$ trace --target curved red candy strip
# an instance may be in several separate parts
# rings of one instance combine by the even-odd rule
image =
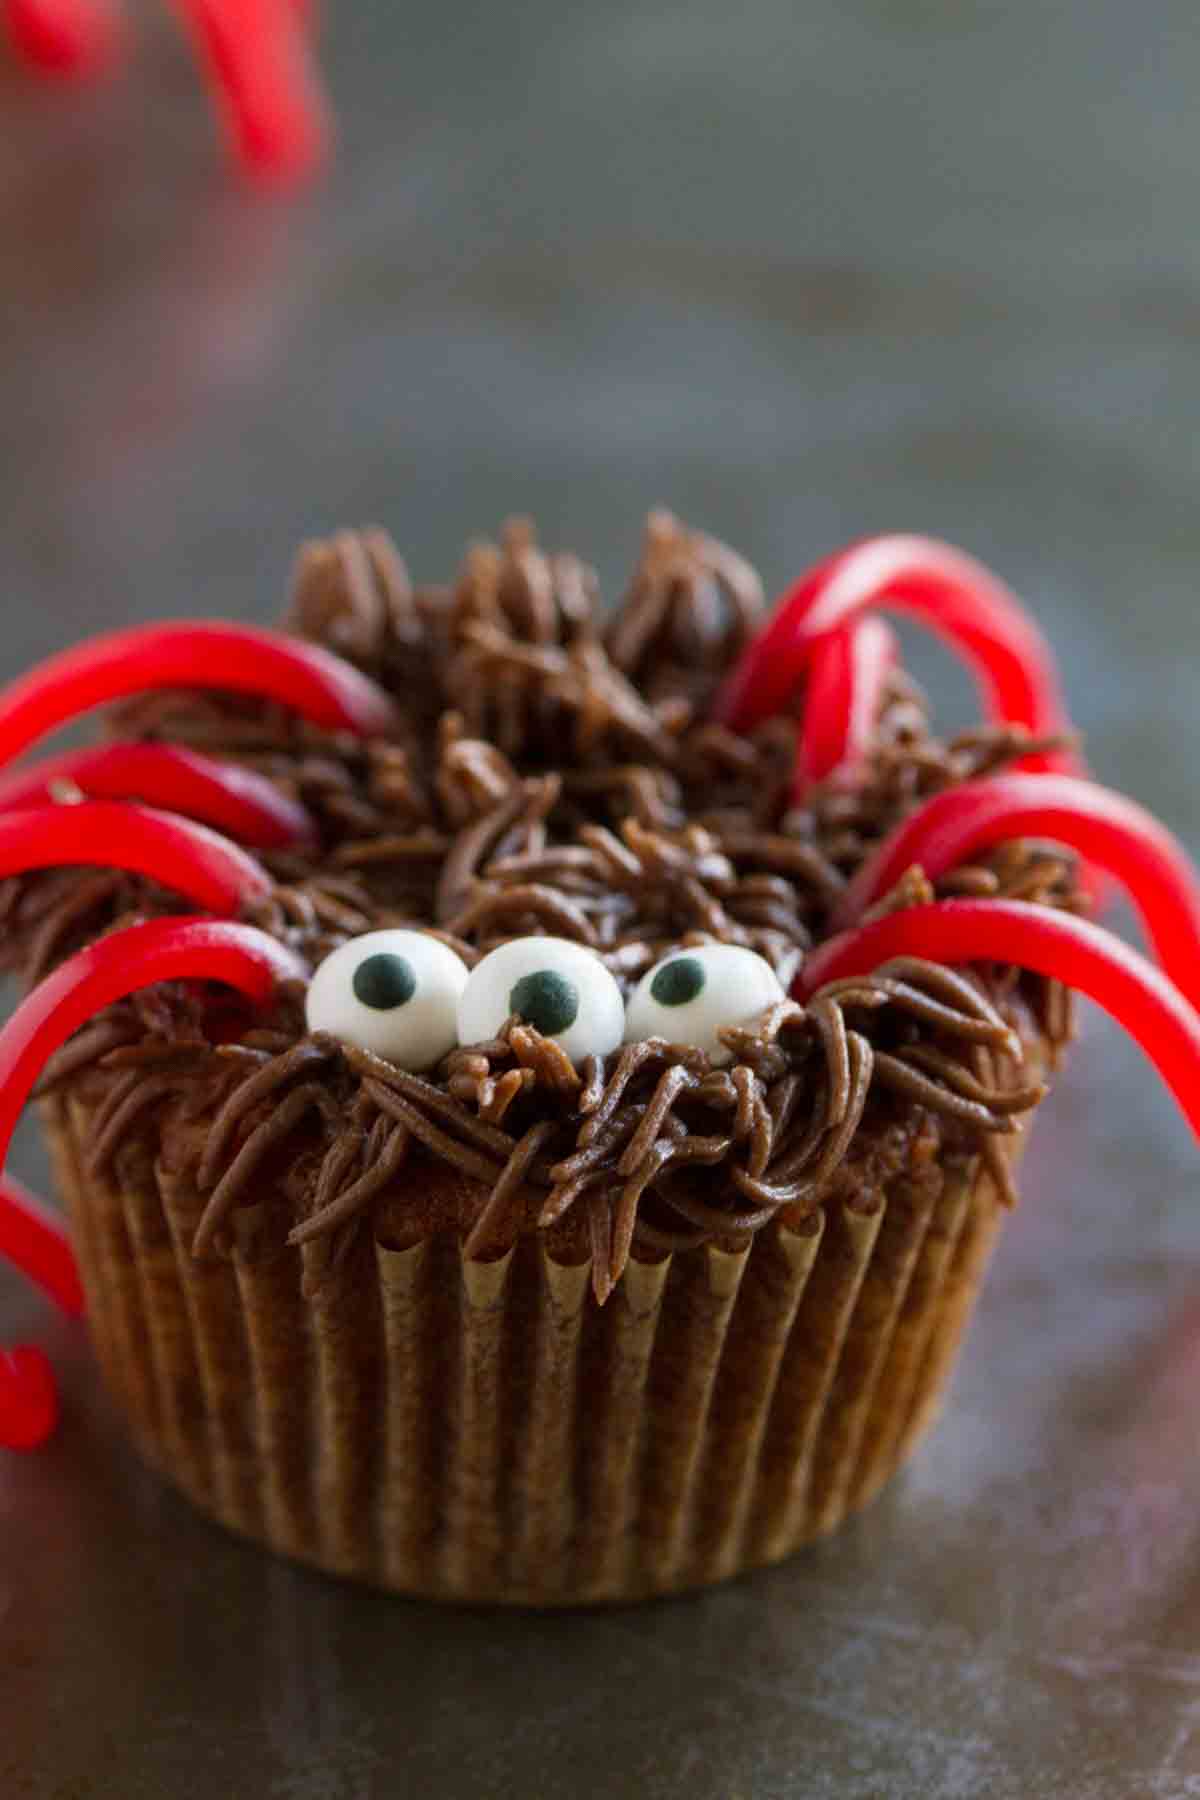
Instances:
[[[1156,1066],[1200,1138],[1200,1015],[1167,977],[1139,953],[1102,928],[1070,914],[1024,902],[997,900],[951,900],[898,911],[824,942],[804,963],[793,987],[798,999],[807,998],[829,981],[872,973],[894,958],[915,956],[950,965],[986,961],[1011,964],[1058,980],[1088,995],[1122,1024]]]
[[[1052,654],[1043,636],[1006,587],[973,558],[939,541],[906,534],[863,540],[817,565],[783,598],[772,619],[736,665],[716,703],[717,718],[741,731],[784,709],[819,640],[865,611],[884,608],[914,615],[958,650],[977,672],[993,719],[1024,726],[1039,736],[1069,730]],[[1066,754],[1029,760],[1029,767],[1073,767]]]
[[[30,994],[0,1032],[0,1163],[2,1167],[20,1113],[49,1056],[98,1011],[138,989],[172,978],[224,981],[255,1001],[266,1001],[280,980],[307,978],[308,970],[300,959],[267,934],[248,926],[205,917],[148,921],[111,934],[65,961]],[[52,1433],[59,1414],[53,1372],[40,1350],[24,1349],[0,1353],[0,1446],[33,1449]],[[32,1255],[21,1253],[21,1228],[31,1230],[37,1210],[9,1184],[5,1200],[15,1200],[14,1210],[2,1215],[4,1237],[0,1252],[11,1248],[19,1265],[46,1285],[49,1274],[64,1305],[74,1298],[63,1266],[51,1270],[46,1240],[39,1241]]]
[[[1090,782],[1049,774],[1010,773],[968,783],[931,798],[894,831],[855,876],[835,912],[834,929],[846,929],[916,863],[933,881],[979,850],[1020,837],[1049,840],[1069,847],[1122,882],[1139,911],[1161,963],[1192,1003],[1200,1006],[1200,877],[1181,845],[1149,812],[1128,798]]]
[[[888,678],[899,658],[896,636],[885,622],[868,615],[829,635],[811,657],[794,782],[794,800],[801,802],[810,783],[826,779],[838,771],[850,772],[861,762],[870,745],[881,707]]]
[[[24,1346],[0,1351],[0,1447],[18,1450],[30,1450],[40,1447],[53,1434],[59,1418],[58,1394],[52,1368],[44,1353],[35,1347]]]
[[[294,0],[175,0],[176,9],[194,36],[210,78],[215,100],[225,117],[244,170],[259,180],[291,181],[310,173],[325,160],[330,144],[331,126],[327,106],[309,53],[304,13]]]
[[[122,17],[114,0],[1,0],[0,25],[4,26],[16,52],[30,65],[46,75],[70,78],[86,78],[98,73],[112,63],[123,46],[126,35]]]
[[[148,921],[112,933],[68,958],[31,992],[0,1031],[0,1168],[4,1162],[15,1124],[48,1057],[93,1015],[120,998],[158,982],[179,979],[204,979],[227,983],[257,1002],[265,1002],[282,979],[308,979],[307,965],[275,939],[253,927],[215,919],[190,917]]]
[[[12,1264],[71,1316],[80,1316],[84,1310],[84,1296],[64,1217],[38,1200],[12,1177],[4,1176],[0,1178],[0,1257]]]
[[[238,765],[220,762],[192,750],[169,744],[133,741],[112,743],[66,753],[0,775],[0,812],[58,802],[62,788],[96,800],[137,800],[195,819],[259,849],[287,848],[310,840],[313,835],[312,822],[304,808],[263,775]]]
[[[278,701],[324,729],[349,731],[361,736],[387,733],[396,727],[396,714],[386,693],[349,664],[321,647],[265,629],[203,621],[182,625],[150,625],[99,636],[51,658],[0,692],[0,767],[48,733],[94,707],[156,688],[215,689]]]
[[[53,866],[96,865],[126,869],[148,877],[220,915],[233,915],[248,901],[270,892],[271,882],[265,870],[249,854],[219,834],[189,820],[141,806],[88,802],[68,807],[57,806],[0,814],[0,877]]]
[[[0,1256],[12,1263],[71,1316],[80,1316],[84,1309],[84,1296],[64,1219],[38,1201],[10,1176],[0,1179]],[[57,1389],[51,1365],[39,1349],[23,1348],[0,1353],[0,1447],[32,1450],[51,1436],[58,1419]]]

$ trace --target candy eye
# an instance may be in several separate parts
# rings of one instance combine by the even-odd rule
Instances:
[[[713,1063],[726,1063],[732,1058],[717,1036],[720,1029],[744,1023],[785,997],[780,981],[766,959],[743,947],[725,944],[711,944],[677,952],[657,963],[641,980],[630,999],[624,1036],[627,1042],[656,1037],[704,1049]]]
[[[511,940],[490,953],[471,972],[458,1005],[458,1036],[463,1045],[493,1039],[513,1014],[562,1046],[574,1062],[590,1055],[604,1055],[621,1044],[625,1011],[617,982],[597,956],[574,942],[552,937],[536,936]]]
[[[309,1031],[324,1031],[410,1071],[427,1070],[456,1046],[456,1007],[469,975],[463,960],[439,940],[417,931],[394,929],[373,932],[348,941],[321,963],[312,978],[305,1004]]]

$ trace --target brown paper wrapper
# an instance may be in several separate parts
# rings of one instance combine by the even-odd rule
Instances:
[[[871,1499],[905,1460],[937,1410],[1001,1216],[1001,1203],[976,1158],[951,1159],[834,1206],[797,1229],[775,1222],[741,1250],[706,1248],[630,1265],[605,1308],[593,1300],[587,1266],[554,1262],[536,1235],[493,1262],[465,1261],[457,1238],[443,1234],[398,1250],[360,1233],[340,1260],[324,1242],[289,1250],[264,1223],[273,1201],[238,1210],[230,1255],[197,1262],[188,1247],[204,1201],[187,1174],[170,1171],[131,1137],[102,1178],[86,1168],[90,1112],[76,1093],[45,1102],[52,1148],[73,1221],[97,1354],[142,1455],[212,1517],[283,1554],[380,1586],[447,1599],[541,1605],[620,1601],[706,1584],[787,1555]]]

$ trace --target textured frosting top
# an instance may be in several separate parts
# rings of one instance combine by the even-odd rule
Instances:
[[[831,907],[872,846],[923,796],[1001,768],[1030,747],[1018,733],[981,729],[944,746],[931,736],[924,700],[902,674],[890,682],[868,766],[853,787],[828,783],[803,811],[788,810],[795,724],[777,719],[744,738],[706,720],[705,705],[762,615],[762,589],[752,569],[730,550],[655,513],[628,595],[605,623],[591,572],[573,556],[545,556],[524,522],[470,551],[454,588],[415,590],[383,533],[345,533],[301,552],[288,624],[372,673],[401,703],[406,725],[398,742],[334,737],[246,701],[165,692],[122,708],[120,732],[189,744],[257,766],[303,802],[320,824],[319,850],[266,857],[278,886],[252,918],[315,963],[349,938],[387,925],[415,926],[445,939],[470,966],[502,941],[540,931],[594,949],[626,992],[667,951],[717,940],[755,949],[788,985],[805,950],[826,935]],[[541,1230],[564,1255],[590,1255],[596,1296],[605,1299],[629,1258],[715,1241],[738,1243],[782,1211],[795,1229],[834,1193],[866,1206],[895,1169],[929,1162],[941,1147],[984,1156],[1002,1194],[1011,1191],[1003,1138],[1043,1091],[1021,1063],[1033,1047],[1033,1074],[1070,1034],[1069,998],[1057,985],[1003,970],[969,975],[913,960],[866,979],[829,984],[804,1006],[788,1001],[722,1036],[731,1059],[717,1068],[702,1051],[649,1038],[576,1067],[555,1042],[515,1020],[493,1041],[454,1050],[428,1075],[415,1075],[305,1028],[301,995],[286,992],[267,1021],[215,1020],[207,1002],[180,984],[116,1006],[59,1054],[42,1086],[81,1081],[96,1094],[94,1165],[101,1170],[135,1140],[193,1162],[205,1203],[196,1249],[220,1251],[265,1168],[279,1175],[278,1237],[339,1243],[368,1217],[392,1239],[443,1227],[463,1233],[472,1256],[499,1254],[524,1230]],[[120,873],[42,875],[3,887],[8,940],[30,979],[114,921],[176,909],[170,897]],[[939,883],[936,892],[1001,894],[1072,906],[1072,871],[1062,858],[1012,844]],[[909,875],[882,907],[927,901],[935,890]]]

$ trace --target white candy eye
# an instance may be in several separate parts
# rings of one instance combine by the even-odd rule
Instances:
[[[596,955],[574,942],[553,937],[533,936],[511,940],[485,956],[470,974],[458,1007],[458,1040],[464,1045],[493,1039],[513,1014],[557,1042],[575,1062],[589,1055],[604,1055],[621,1044],[624,1025],[624,1004],[615,979]]]
[[[731,1054],[718,1040],[719,1029],[744,1023],[785,997],[780,981],[764,958],[742,946],[714,944],[677,951],[654,966],[640,981],[629,1002],[624,1036],[627,1042],[656,1037],[702,1048],[715,1064],[730,1062]]]
[[[372,932],[348,941],[321,963],[312,978],[305,1001],[308,1030],[325,1032],[411,1071],[425,1070],[435,1064],[456,1045],[456,1008],[469,974],[461,958],[438,939],[417,931],[395,929]]]

